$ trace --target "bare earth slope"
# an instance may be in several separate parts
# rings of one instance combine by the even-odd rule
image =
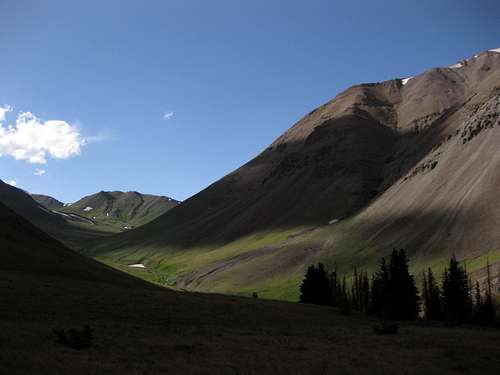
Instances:
[[[481,271],[487,253],[493,263],[500,260],[500,235],[498,231],[500,206],[496,191],[500,177],[500,119],[500,52],[487,51],[464,61],[457,67],[431,69],[411,79],[353,86],[329,102],[308,114],[253,160],[152,222],[134,231],[113,237],[89,249],[90,253],[109,263],[120,264],[126,261],[146,261],[151,267],[169,274],[172,283],[180,287],[211,291],[246,292],[258,290],[272,297],[295,298],[297,285],[306,265],[317,260],[330,261],[339,260],[348,267],[356,265],[369,269],[394,246],[402,246],[410,251],[414,272],[430,265],[437,267],[454,252],[461,259],[475,259],[473,270]]]

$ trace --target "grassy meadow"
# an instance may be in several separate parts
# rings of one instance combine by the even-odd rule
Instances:
[[[343,316],[334,308],[211,294],[181,293],[162,288],[154,288],[138,282],[136,287],[123,288],[110,284],[16,272],[1,271],[0,284],[0,366],[3,374],[79,375],[88,374],[366,374],[497,374],[500,367],[500,330],[465,327],[449,328],[420,323],[402,324],[398,335],[385,336],[373,334],[373,321],[361,315]],[[92,347],[78,351],[56,343],[52,334],[54,328],[82,328],[86,323],[94,329],[94,342]]]

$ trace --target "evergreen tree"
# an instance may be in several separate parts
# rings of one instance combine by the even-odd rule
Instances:
[[[349,315],[351,312],[352,302],[351,304],[351,299],[348,293],[347,288],[346,279],[344,275],[341,285],[340,290],[340,292],[338,298],[338,305],[340,309],[341,314],[345,315]]]
[[[386,316],[388,312],[389,288],[389,273],[385,258],[382,258],[379,268],[379,271],[373,276],[372,281],[371,295],[370,302],[370,306],[369,310],[371,314],[377,315],[382,317]]]
[[[398,252],[395,248],[391,255],[391,259],[389,267],[389,310],[391,318],[399,320],[412,320],[417,318],[420,310],[420,299],[414,278],[409,272],[408,267],[408,260],[405,251],[401,248]]]
[[[339,285],[337,275],[337,268],[335,264],[334,269],[330,274],[330,283],[329,281],[332,298],[331,306],[338,306]]]
[[[438,320],[442,319],[443,315],[442,310],[442,305],[441,292],[437,284],[431,269],[429,267],[426,275],[424,272],[423,279],[423,286],[424,308],[424,315],[426,319],[433,320]]]
[[[488,260],[487,267],[486,293],[485,295],[484,302],[481,307],[482,307],[482,311],[481,315],[482,319],[481,323],[485,325],[493,326],[497,324],[496,308],[492,298],[492,292],[491,277],[489,261]]]
[[[300,287],[300,302],[322,305],[332,305],[333,298],[329,280],[323,264],[319,263],[317,267],[313,265],[309,266],[304,279]]]
[[[362,311],[366,313],[370,312],[369,311],[370,291],[370,285],[368,275],[365,271],[362,281],[363,298],[362,305],[363,307]]]
[[[475,296],[474,303],[472,309],[472,316],[473,320],[475,323],[480,324],[483,320],[483,315],[482,317],[483,311],[484,311],[482,298],[480,290],[480,286],[478,281],[476,281],[475,290]]]
[[[443,279],[443,305],[445,318],[451,323],[458,324],[469,321],[471,317],[471,302],[470,291],[467,273],[465,269],[461,267],[455,257],[454,255],[450,260],[448,268],[445,268]]]

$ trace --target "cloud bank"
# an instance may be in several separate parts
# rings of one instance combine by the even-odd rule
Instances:
[[[2,123],[5,119],[5,113],[11,111],[10,106],[5,106],[0,111],[0,156],[8,155],[18,160],[23,160],[30,163],[45,164],[48,157],[56,159],[66,159],[80,154],[82,148],[85,144],[85,140],[74,126],[65,121],[59,120],[54,120],[42,121],[30,112],[24,112],[19,114],[16,121],[15,126],[9,125],[5,127]]]

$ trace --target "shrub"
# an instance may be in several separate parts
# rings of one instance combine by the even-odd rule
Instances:
[[[55,341],[58,343],[76,350],[79,350],[90,347],[92,346],[93,336],[93,331],[87,324],[82,330],[78,330],[74,328],[71,328],[67,330],[61,329],[54,329],[53,333],[55,337]]]
[[[259,297],[257,292],[253,292],[252,294],[252,298],[256,299],[260,298]]]
[[[397,334],[399,330],[399,327],[397,323],[389,322],[385,321],[381,321],[373,325],[373,329],[374,333],[382,335]]]

